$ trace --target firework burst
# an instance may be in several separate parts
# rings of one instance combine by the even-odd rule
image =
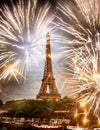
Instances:
[[[18,83],[21,77],[24,78],[26,74],[27,71],[30,71],[33,65],[38,63],[39,60],[43,57],[45,41],[45,37],[47,32],[49,31],[51,34],[54,29],[54,25],[52,28],[52,24],[54,17],[54,13],[51,13],[51,8],[49,4],[48,3],[41,7],[37,7],[37,1],[35,0],[29,0],[23,1],[25,0],[19,0],[15,3],[11,0],[12,1],[8,4],[10,5],[6,4],[1,5],[0,12],[0,80],[5,80],[5,79],[9,80],[13,77],[15,78]]]
[[[65,64],[63,68],[64,69],[63,73],[66,77],[66,78],[65,82],[71,91],[70,90],[71,95],[77,95],[78,97],[78,101],[86,104],[89,114],[91,110],[93,110],[95,115],[100,115],[100,108],[99,110],[100,104],[100,12],[100,4],[99,0],[79,0],[71,1],[67,3],[66,1],[60,2],[60,0],[59,0],[58,5],[58,9],[63,16],[63,18],[62,18],[58,16],[58,17],[60,28],[63,32],[66,37],[65,36],[66,42],[66,43],[63,49],[64,49],[63,55],[64,57],[64,64]]]

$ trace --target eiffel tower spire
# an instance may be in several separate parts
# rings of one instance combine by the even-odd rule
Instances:
[[[44,71],[42,82],[40,90],[36,98],[41,99],[60,99],[61,97],[61,96],[58,92],[57,88],[56,87],[55,80],[53,74],[52,65],[51,58],[51,54],[50,39],[50,35],[51,34],[47,33],[46,38],[46,58],[45,62]]]

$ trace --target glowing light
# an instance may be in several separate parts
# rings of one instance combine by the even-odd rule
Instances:
[[[76,109],[74,116],[74,118],[77,118],[78,116],[78,111]]]
[[[75,0],[75,3],[71,2],[71,4],[67,4],[66,0],[62,2],[62,1],[59,0],[58,5],[58,9],[61,13],[60,16],[57,16],[59,22],[58,23],[61,28],[60,29],[65,33],[63,34],[67,37],[64,37],[66,42],[64,42],[65,44],[63,48],[63,59],[64,57],[63,63],[64,65],[62,73],[66,77],[65,84],[68,88],[69,86],[70,96],[74,97],[73,96],[77,97],[78,102],[82,102],[84,98],[84,103],[88,106],[87,108],[88,114],[92,109],[95,116],[99,115],[100,117],[100,108],[99,110],[100,104],[100,31],[99,29],[100,25],[100,21],[97,19],[100,19],[100,5],[99,0]],[[78,12],[76,11],[79,10]]]
[[[51,55],[49,53],[48,56],[49,57],[51,58]]]
[[[13,76],[15,78],[18,83],[19,83],[17,76],[18,75],[20,75],[22,78],[23,76],[19,71],[19,70],[18,66],[17,66],[19,62],[17,60],[15,63],[4,66],[4,69],[2,74],[1,75],[1,80],[3,78],[4,79],[8,78],[9,81]]]
[[[18,77],[23,78],[26,76],[27,72],[30,72],[34,64],[38,64],[39,60],[43,58],[42,55],[46,52],[44,52],[45,44],[46,40],[45,42],[46,33],[49,31],[52,34],[55,29],[56,24],[55,26],[53,23],[53,21],[55,15],[56,14],[52,13],[50,4],[48,3],[38,9],[38,12],[37,9],[37,0],[32,1],[32,0],[25,1],[23,0],[18,0],[15,5],[12,0],[10,0],[12,8],[8,5],[6,4],[2,5],[2,8],[0,8],[0,55],[0,68],[1,72],[0,76],[0,80],[3,79],[3,80],[8,79],[10,80],[13,75],[18,83]],[[4,67],[10,64],[10,66],[6,68],[6,70],[5,71]],[[54,25],[53,27],[52,24]]]
[[[88,122],[89,124],[89,120],[85,117],[83,120],[83,123],[85,126]]]
[[[98,121],[98,125],[100,126],[100,118]]]
[[[80,107],[84,108],[86,104],[85,102],[80,102]]]

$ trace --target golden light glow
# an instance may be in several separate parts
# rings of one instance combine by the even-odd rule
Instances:
[[[49,57],[51,58],[51,55],[49,53],[48,56]]]
[[[16,63],[10,64],[5,65],[3,69],[5,69],[2,71],[4,71],[1,75],[1,80],[3,78],[4,79],[8,78],[9,81],[13,76],[15,78],[18,83],[19,83],[18,79],[17,78],[18,75],[22,76],[19,72],[19,67],[17,66],[19,62],[19,61],[14,62]]]
[[[18,68],[17,68],[12,65],[7,68],[8,72],[9,73],[14,74],[12,73],[17,73],[18,72]]]
[[[85,102],[80,102],[80,107],[84,108],[86,104]]]
[[[86,117],[83,119],[83,124],[86,125],[89,121]]]
[[[75,112],[74,118],[77,118],[78,116],[77,112],[76,114]]]
[[[74,118],[77,118],[78,117],[78,113],[76,109],[74,116]]]
[[[4,66],[4,68],[5,72],[6,70],[10,73],[18,72],[18,68],[16,67],[14,66],[16,65],[11,64],[13,65],[8,65]]]
[[[100,126],[100,118],[98,121],[98,125]]]

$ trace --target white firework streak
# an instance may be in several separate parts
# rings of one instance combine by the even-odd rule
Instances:
[[[26,76],[27,71],[31,71],[31,69],[34,64],[38,64],[39,60],[42,58],[43,58],[44,51],[45,49],[44,48],[46,40],[45,38],[48,31],[52,34],[55,29],[55,25],[53,26],[52,27],[54,16],[56,15],[53,13],[51,13],[51,8],[49,4],[48,3],[38,9],[38,12],[37,9],[37,1],[35,0],[25,0],[27,1],[22,0],[18,0],[15,5],[11,0],[11,7],[6,4],[3,4],[0,9],[0,80],[5,80],[5,79],[9,80],[13,77],[15,77],[16,81],[19,82],[18,80]]]
[[[65,84],[69,87],[70,93],[72,95],[77,95],[78,99],[78,102],[81,102],[87,105],[88,111],[88,115],[92,109],[97,117],[100,115],[100,108],[99,110],[100,104],[100,12],[100,1],[98,0],[75,0],[73,4],[71,0],[68,5],[68,1],[63,1],[63,2],[59,0],[58,5],[58,9],[62,15],[62,19],[60,14],[60,17],[59,15],[57,16],[59,23],[60,28],[63,32],[65,35],[66,43],[64,47],[63,48],[64,52],[62,53],[62,57],[64,57],[63,63],[64,63],[63,71],[63,75],[66,76]],[[70,38],[68,37],[70,34]]]

